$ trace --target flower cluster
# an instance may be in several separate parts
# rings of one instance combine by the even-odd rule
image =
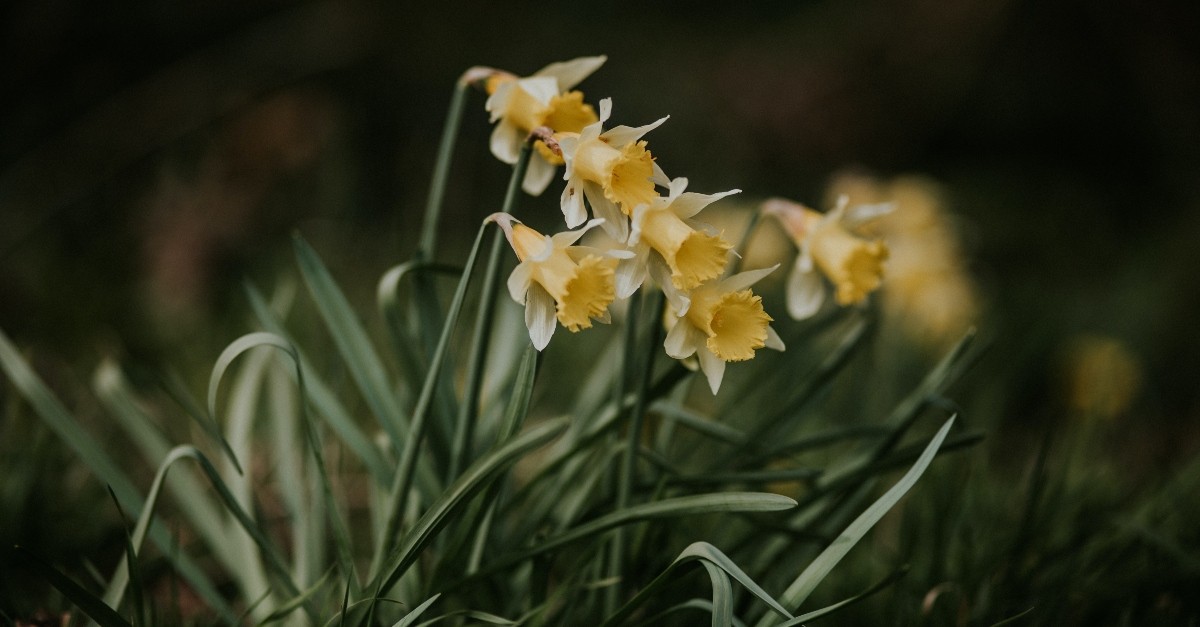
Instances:
[[[759,348],[785,349],[752,285],[779,266],[729,275],[733,246],[719,231],[694,219],[707,206],[740,190],[706,194],[687,191],[687,178],[668,179],[643,138],[668,118],[637,127],[619,125],[604,129],[612,114],[611,98],[601,100],[596,111],[574,87],[603,64],[604,56],[554,63],[526,78],[495,71],[483,81],[490,95],[486,107],[496,125],[491,140],[491,152],[504,163],[515,163],[527,138],[537,136],[522,189],[536,195],[546,190],[559,166],[564,167],[560,206],[568,231],[544,236],[505,213],[490,216],[503,230],[520,262],[507,283],[512,298],[525,307],[530,338],[538,350],[545,348],[558,323],[573,332],[591,327],[593,321],[609,322],[608,308],[615,300],[627,298],[650,280],[667,299],[665,351],[673,358],[697,362],[715,395],[728,362],[751,360]],[[822,304],[824,289],[816,267],[835,283],[837,301],[843,305],[858,302],[878,286],[886,249],[881,242],[868,242],[851,235],[848,224],[879,208],[838,208],[824,216],[785,201],[770,201],[763,210],[777,217],[801,249],[789,284],[788,307],[794,318],[808,317]],[[576,245],[585,232],[599,225],[616,245],[606,250]]]

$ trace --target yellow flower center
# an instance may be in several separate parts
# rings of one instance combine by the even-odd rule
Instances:
[[[654,210],[646,213],[642,226],[642,238],[664,258],[672,273],[672,281],[677,289],[689,290],[708,280],[718,277],[725,267],[727,260],[727,252],[733,247],[719,236],[714,236],[691,228],[670,210]]]
[[[598,117],[591,105],[584,103],[583,98],[583,93],[579,91],[570,91],[552,98],[540,125],[551,127],[555,132],[580,132],[585,127],[597,121]]]
[[[573,332],[592,327],[591,319],[602,316],[615,297],[614,271],[617,263],[615,259],[588,254],[576,263],[564,248],[551,250],[546,260],[532,261],[531,280],[541,285],[556,302],[556,315],[560,323]],[[545,253],[546,238],[535,230],[517,222],[512,227],[511,244],[519,259],[523,262]]]
[[[646,141],[631,142],[618,151],[600,138],[584,142],[575,151],[575,170],[578,175],[601,186],[606,198],[620,206],[623,212],[629,215],[636,206],[653,200],[658,197],[651,179],[653,175],[653,156],[645,149]]]
[[[835,296],[838,303],[843,306],[859,302],[880,286],[883,269],[881,264],[888,258],[888,249],[882,241],[869,241],[856,237],[834,220],[822,222],[812,234],[810,242],[812,256],[819,268],[835,284]]]
[[[708,336],[706,345],[713,354],[725,361],[742,361],[752,359],[756,350],[765,346],[768,325],[773,320],[764,310],[760,297],[755,295],[749,289],[721,294],[716,294],[702,288],[692,293],[692,303],[686,315],[689,321]]]

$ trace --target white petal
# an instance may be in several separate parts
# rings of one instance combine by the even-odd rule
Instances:
[[[802,263],[807,256],[802,255],[798,258],[789,276],[786,289],[787,310],[793,319],[800,320],[807,319],[816,313],[823,303],[825,296],[825,289],[819,272],[814,269],[811,263]]]
[[[564,189],[560,199],[561,208],[568,228],[573,228],[583,223],[587,218],[587,213],[584,204],[584,199],[581,187],[577,184],[573,182],[568,182]]]
[[[579,137],[571,136],[566,136],[558,139],[559,148],[562,154],[563,158],[567,165],[567,169],[564,175],[564,180],[568,179],[572,170],[571,164],[574,158],[575,153],[579,143]]]
[[[540,195],[547,188],[554,176],[557,166],[548,162],[539,155],[531,155],[527,170],[523,182],[522,187],[525,192],[531,195],[536,196]]]
[[[891,202],[883,203],[857,205],[846,210],[842,217],[842,224],[848,229],[853,230],[864,225],[873,220],[888,214],[895,210],[896,204]]]
[[[669,190],[668,197],[673,200],[678,198],[686,189],[689,182],[686,177],[678,177],[669,181],[668,188]]]
[[[539,351],[543,350],[548,343],[556,328],[555,305],[553,298],[539,284],[531,284],[526,296],[526,306],[525,319],[531,340],[535,348]]]
[[[654,122],[640,127],[616,126],[602,133],[602,137],[611,145],[618,148],[632,142],[636,141],[650,131],[658,127],[670,117],[666,116]],[[665,184],[669,186],[669,181]]]
[[[685,219],[690,218],[709,205],[718,200],[727,196],[740,193],[740,189],[736,189],[714,194],[704,194],[688,192],[683,194],[671,204],[672,210],[681,218]]]
[[[509,81],[501,84],[494,93],[490,95],[485,104],[485,110],[490,113],[490,121],[494,122],[502,116],[512,95],[512,91],[516,86],[515,81]]]
[[[551,236],[552,246],[556,248],[565,248],[572,245],[582,237],[585,233],[594,228],[603,224],[604,220],[600,219],[592,219],[585,224],[581,229],[557,233]]]
[[[786,348],[781,338],[776,331],[769,324],[767,327],[767,337],[765,342],[765,346],[774,350],[781,351],[785,351]]]
[[[658,252],[652,252],[649,256],[647,266],[650,275],[658,285],[669,303],[679,316],[685,315],[690,307],[690,298],[688,294],[677,289],[672,282],[670,269]]]
[[[620,244],[628,240],[628,220],[615,203],[607,199],[600,188],[596,184],[585,181],[582,186],[588,202],[591,206],[594,216],[604,219],[603,227],[606,233]]]
[[[620,260],[614,274],[616,297],[622,299],[628,298],[644,283],[646,276],[646,258],[649,253],[649,247],[641,247],[633,258]]]
[[[506,120],[500,120],[494,129],[490,139],[490,148],[493,155],[502,162],[510,164],[516,163],[522,143],[522,134],[518,128]]]
[[[739,291],[747,288],[771,273],[779,267],[779,263],[770,267],[742,272],[722,280],[721,283],[721,291]]]
[[[577,58],[570,61],[551,63],[534,74],[534,76],[543,76],[552,77],[557,80],[559,89],[563,91],[569,90],[580,83],[588,76],[599,68],[606,60],[606,56],[583,57]]]
[[[601,125],[609,119],[611,115],[612,103],[611,97],[602,99],[599,103],[599,109],[600,107],[599,118],[597,124]]]
[[[679,319],[676,323],[668,332],[664,342],[664,348],[668,355],[676,359],[686,359],[697,352],[697,337],[704,337],[686,319]]]
[[[597,322],[605,324],[611,324],[611,313],[609,309],[605,308],[602,313],[594,318]]]
[[[557,81],[551,77],[531,77],[521,79],[517,81],[517,87],[525,91],[538,102],[544,105],[549,103],[551,99],[560,93]]]
[[[524,304],[526,300],[526,294],[530,288],[531,266],[526,263],[519,263],[507,280],[507,287],[512,298],[519,304]]]
[[[652,162],[653,174],[651,178],[652,182],[659,186],[666,187],[670,186],[670,180],[656,161]]]
[[[722,382],[725,369],[726,363],[711,352],[706,348],[697,351],[701,369],[705,374],[711,390],[714,395],[716,395]]]

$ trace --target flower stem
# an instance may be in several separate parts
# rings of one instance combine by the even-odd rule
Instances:
[[[452,158],[469,86],[468,82],[460,79],[456,84],[451,100],[433,171],[421,233],[416,254],[417,259],[429,260],[434,257],[436,250],[437,231]]]
[[[473,438],[487,349],[490,339],[495,311],[495,296],[499,282],[504,235],[498,228],[494,233],[485,273],[467,367],[464,396],[459,406],[447,476],[447,484],[451,483],[471,460],[471,445]],[[528,165],[532,150],[530,142],[526,142],[513,168],[501,212],[511,213],[515,206]]]

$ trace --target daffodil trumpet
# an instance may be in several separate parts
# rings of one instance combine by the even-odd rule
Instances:
[[[825,299],[825,290],[821,274],[833,284],[835,299],[839,305],[845,306],[861,302],[882,284],[883,265],[889,255],[885,242],[860,237],[855,232],[866,223],[891,211],[894,207],[890,203],[848,206],[847,198],[842,195],[833,211],[822,214],[798,203],[776,198],[764,201],[761,212],[776,217],[799,250],[787,282],[787,307],[790,315],[797,320],[809,318],[819,310]]]
[[[559,323],[574,333],[591,327],[593,320],[604,323],[611,321],[608,307],[615,298],[614,272],[619,259],[629,256],[629,251],[617,250],[607,251],[575,244],[586,232],[602,223],[599,219],[591,220],[581,229],[545,236],[505,213],[496,213],[486,218],[500,226],[520,262],[508,279],[507,285],[511,298],[526,308],[525,319],[531,340],[537,350],[544,350]]]
[[[473,81],[481,81],[489,96],[485,106],[495,127],[490,140],[491,153],[504,163],[515,163],[522,143],[533,129],[546,126],[557,132],[578,133],[598,119],[592,106],[584,102],[582,93],[571,89],[605,63],[605,56],[580,57],[570,61],[550,64],[528,77],[518,77],[510,73],[482,68],[473,75]],[[537,157],[532,160],[521,187],[528,193],[538,196],[546,189],[563,159],[535,144]]]
[[[621,244],[627,240],[629,231],[628,219],[638,205],[650,203],[658,196],[655,185],[668,186],[670,182],[640,138],[667,120],[667,116],[642,127],[617,126],[604,132],[603,125],[611,116],[611,98],[601,99],[599,120],[583,129],[579,134],[561,133],[557,135],[565,164],[564,179],[567,183],[559,201],[568,227],[573,228],[586,220],[585,200],[591,206],[594,217],[604,219],[604,230]]]
[[[781,339],[769,323],[773,320],[764,310],[761,299],[748,288],[779,267],[777,266],[738,273],[726,278],[705,282],[690,291],[690,308],[683,314],[670,308],[665,318],[669,329],[664,345],[667,354],[676,359],[685,360],[695,356],[713,394],[718,392],[724,375],[726,363],[753,359],[757,350],[764,347],[782,351],[785,347]]]

